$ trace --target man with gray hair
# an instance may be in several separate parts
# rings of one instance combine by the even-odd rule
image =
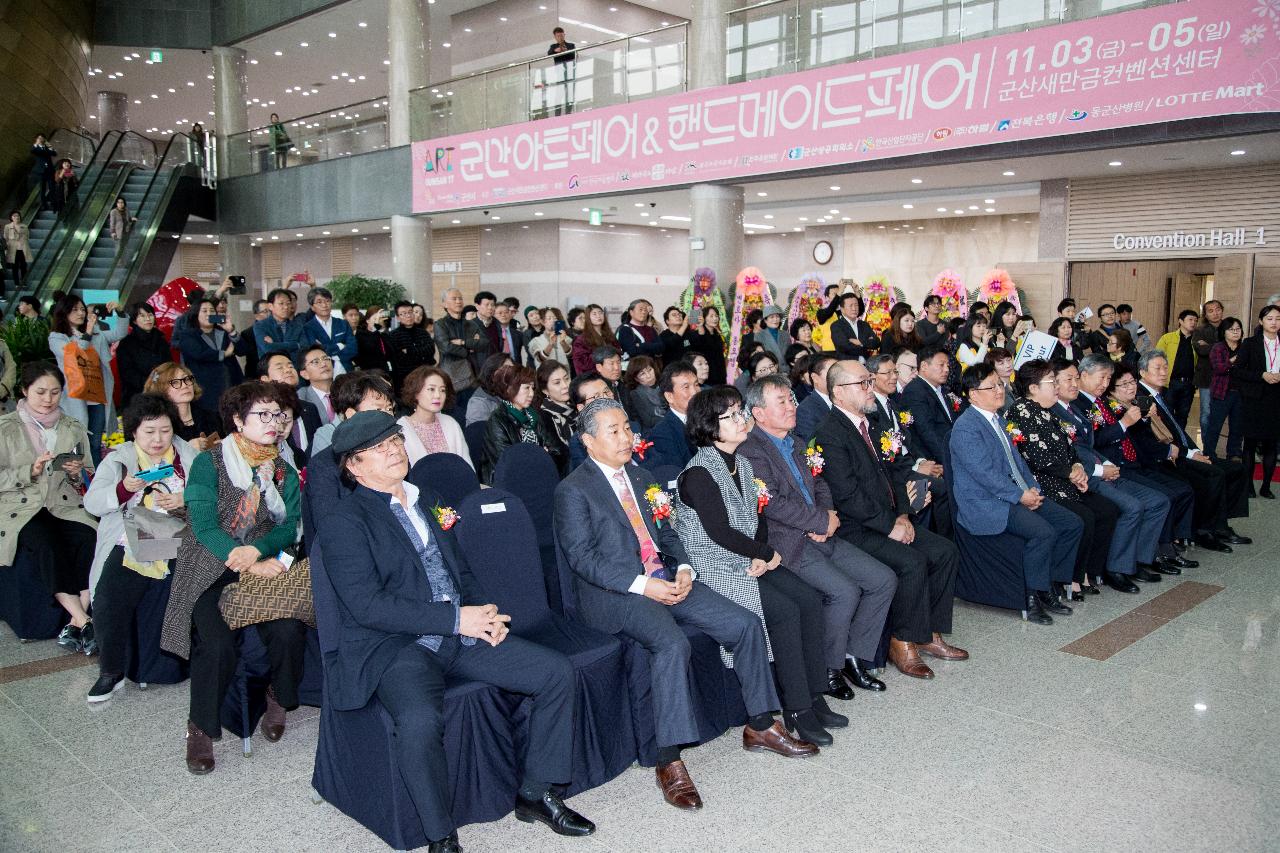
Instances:
[[[560,483],[554,495],[554,526],[559,560],[572,572],[575,583],[565,594],[566,610],[592,627],[636,641],[649,653],[657,752],[655,775],[666,802],[685,810],[701,809],[703,803],[680,757],[681,745],[700,741],[689,671],[690,645],[681,625],[696,627],[734,654],[734,672],[741,684],[749,724],[743,733],[744,748],[794,757],[812,752],[813,746],[792,737],[772,715],[781,705],[775,688],[760,618],[696,580],[671,518],[673,499],[646,471],[632,463],[633,436],[624,407],[614,399],[599,398],[586,405],[578,415],[580,435],[589,457]]]
[[[807,584],[822,593],[828,695],[841,701],[854,698],[849,684],[865,690],[884,691],[884,683],[871,675],[888,611],[897,586],[896,576],[888,566],[835,535],[841,523],[834,507],[829,486],[819,475],[823,467],[822,450],[815,444],[808,448],[794,438],[797,405],[788,379],[776,374],[762,377],[749,385],[743,406],[754,418],[754,425],[737,452],[750,462],[755,475],[770,486],[771,497],[763,512],[767,522],[768,544],[782,556],[784,564]]]
[[[312,345],[320,345],[325,353],[334,359],[334,376],[353,370],[357,347],[354,331],[342,316],[333,314],[333,293],[325,287],[313,287],[308,291],[307,298],[312,313],[303,325],[303,349]]]
[[[489,347],[488,341],[479,325],[462,317],[465,303],[461,290],[451,288],[442,293],[441,303],[447,313],[434,324],[434,336],[441,368],[449,376],[457,393],[472,388],[475,383],[473,363],[482,353],[487,354]],[[465,410],[466,399],[462,397],[457,404]]]

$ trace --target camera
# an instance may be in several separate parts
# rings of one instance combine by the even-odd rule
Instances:
[[[1135,404],[1139,409],[1144,418],[1148,416],[1151,409],[1154,404],[1154,399],[1150,394],[1138,394],[1135,400]]]
[[[232,275],[227,278],[232,282],[232,286],[227,293],[238,295],[246,293],[246,277],[242,275]]]

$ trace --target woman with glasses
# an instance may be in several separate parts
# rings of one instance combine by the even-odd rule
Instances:
[[[221,433],[221,424],[218,416],[208,408],[196,404],[203,396],[203,390],[188,369],[174,362],[167,362],[155,368],[149,376],[143,390],[147,393],[162,396],[175,406],[178,416],[175,426],[175,435],[189,443],[199,452],[209,449],[212,444],[210,440]]]
[[[757,615],[764,625],[782,701],[784,726],[798,738],[821,747],[834,742],[827,728],[846,727],[848,719],[829,710],[823,695],[828,688],[825,664],[822,596],[781,565],[781,557],[768,543],[767,524],[761,511],[769,499],[768,484],[755,479],[750,460],[737,452],[750,430],[750,419],[743,409],[743,398],[735,388],[727,386],[701,390],[688,405],[686,432],[698,449],[679,477],[674,513],[675,527],[699,581]],[[726,665],[732,667],[732,656],[721,650]]]
[[[223,422],[233,431],[191,464],[184,496],[189,521],[176,563],[161,642],[161,649],[190,660],[190,705],[186,745],[187,769],[198,776],[214,770],[213,739],[221,736],[220,709],[238,662],[238,643],[218,604],[226,586],[240,581],[236,599],[252,605],[256,579],[275,579],[288,571],[292,560],[288,553],[298,539],[300,504],[298,473],[280,457],[279,442],[287,419],[276,384],[252,381],[231,388],[221,399]],[[262,720],[263,735],[273,743],[285,733],[285,710],[298,704],[297,688],[302,672],[307,626],[297,619],[284,618],[248,625],[242,630],[256,630],[267,651],[270,673],[266,712]]]
[[[1228,426],[1226,457],[1235,461],[1242,461],[1243,437],[1241,418],[1242,402],[1239,382],[1232,377],[1232,369],[1237,362],[1244,333],[1242,322],[1238,318],[1226,317],[1220,323],[1217,331],[1219,340],[1211,346],[1209,357],[1211,368],[1210,393],[1212,400],[1207,431],[1202,438],[1203,449],[1210,459],[1219,458],[1217,452],[1219,441],[1223,427]]]
[[[1099,594],[1098,586],[1109,571],[1106,563],[1120,510],[1115,504],[1088,488],[1089,474],[1076,457],[1069,429],[1074,429],[1051,410],[1058,404],[1056,369],[1048,362],[1037,358],[1019,368],[1015,383],[1019,398],[1010,409],[1007,418],[1009,424],[1020,433],[1021,440],[1015,436],[1014,443],[1039,483],[1044,497],[1076,515],[1084,525],[1073,576],[1070,601],[1082,601],[1085,594]],[[1064,590],[1054,589],[1060,596]]]
[[[536,374],[531,368],[506,363],[494,373],[490,383],[502,401],[488,418],[479,474],[482,483],[491,484],[498,461],[507,448],[518,443],[536,444],[546,450],[562,476],[568,468],[568,459],[564,446],[533,405]]]
[[[156,319],[152,307],[145,303],[135,303],[129,310],[131,331],[116,347],[116,363],[121,382],[121,404],[126,407],[135,395],[142,393],[150,375],[155,368],[171,360],[172,356],[168,340],[156,326]]]
[[[178,348],[181,353],[183,365],[187,367],[204,391],[201,406],[217,412],[222,393],[233,384],[230,365],[234,358],[240,337],[229,317],[216,315],[214,299],[203,299],[194,303],[185,314],[186,321],[178,337]]]

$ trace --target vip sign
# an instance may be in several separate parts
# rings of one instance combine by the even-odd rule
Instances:
[[[1131,235],[1116,233],[1112,239],[1113,248],[1122,251],[1165,249],[1226,248],[1243,248],[1249,245],[1261,248],[1266,248],[1265,227],[1250,228],[1237,227],[1224,229],[1212,229],[1201,232],[1174,231],[1169,233],[1148,235]]]

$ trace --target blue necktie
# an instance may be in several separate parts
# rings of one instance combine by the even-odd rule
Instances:
[[[433,539],[423,542],[403,506],[394,500],[390,505],[391,509],[415,548],[432,590],[433,602],[449,601],[455,603],[455,607],[460,605],[456,588],[452,578],[445,566],[438,547]],[[416,642],[432,651],[439,652],[443,638],[439,635],[423,635]],[[474,645],[475,637],[461,637],[462,645]]]
[[[1181,446],[1185,448],[1190,448],[1190,443],[1187,436],[1167,406],[1163,398],[1163,395],[1158,393],[1154,398],[1160,407],[1162,413],[1167,419],[1170,425],[1176,432],[1179,438]]]
[[[1021,472],[1014,458],[1011,443],[1011,438],[1006,430],[1004,420],[997,415],[995,419],[996,427],[1000,437],[1000,442],[1010,468],[1012,481],[1024,492],[1028,489],[1028,484]]]

